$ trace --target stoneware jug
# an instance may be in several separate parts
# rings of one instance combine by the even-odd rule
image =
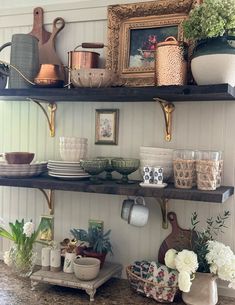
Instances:
[[[25,80],[20,74],[21,72],[28,80],[33,81],[39,70],[39,61],[38,42],[37,38],[28,34],[13,34],[11,42],[6,43],[0,47],[1,52],[6,46],[11,46],[10,61],[11,66],[15,67],[16,69],[11,67],[9,73],[9,81],[8,88],[27,88],[33,86]]]

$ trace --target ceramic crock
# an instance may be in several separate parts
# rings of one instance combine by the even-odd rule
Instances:
[[[235,76],[234,72],[235,68],[235,37],[231,36],[227,37],[222,37],[212,38],[199,41],[195,47],[194,52],[191,63],[191,67],[193,76],[197,84],[200,85],[218,84],[227,83],[233,86],[235,85]]]

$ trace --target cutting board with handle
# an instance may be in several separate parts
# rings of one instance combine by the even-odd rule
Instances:
[[[41,7],[37,7],[36,9],[35,7],[33,14],[34,14],[33,27],[32,31],[29,34],[37,38],[39,42],[39,49],[40,47],[40,46],[48,41],[51,35],[52,34],[44,29],[43,20],[43,10]]]
[[[172,231],[165,239],[162,243],[159,249],[158,256],[158,261],[163,264],[165,264],[164,260],[165,254],[169,249],[173,248],[177,250],[190,249],[191,247],[191,240],[192,234],[194,237],[194,235],[191,230],[183,229],[179,226],[176,213],[172,212],[169,212],[167,216],[170,223],[172,227]]]

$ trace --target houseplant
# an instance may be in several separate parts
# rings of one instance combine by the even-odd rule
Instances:
[[[229,83],[234,86],[235,84],[235,77],[233,72],[235,67],[235,4],[235,0],[204,0],[202,4],[195,6],[190,12],[188,20],[183,22],[183,26],[185,38],[195,41],[195,47],[191,63],[192,73],[195,80],[198,85]]]
[[[109,236],[112,230],[108,230],[105,234],[102,230],[100,230],[96,227],[90,227],[87,231],[83,229],[71,229],[70,231],[78,243],[78,246],[79,254],[90,257],[94,257],[100,259],[101,263],[101,267],[103,266],[106,256],[109,253],[113,254],[112,249],[112,247]]]
[[[36,241],[40,231],[43,229],[43,225],[41,222],[37,230],[35,230],[35,225],[31,222],[25,222],[23,218],[21,221],[16,220],[15,223],[9,223],[10,231],[7,230],[2,220],[0,226],[0,236],[4,237],[8,239],[13,242],[13,244],[10,249],[11,250],[5,252],[4,257],[4,262],[9,266],[19,275],[25,277],[30,276],[33,270],[36,260],[37,255],[35,251],[33,246]]]
[[[168,267],[179,271],[179,287],[183,292],[182,296],[185,303],[192,305],[200,304],[201,305],[213,305],[217,303],[218,297],[216,279],[219,278],[230,282],[229,287],[235,289],[235,255],[229,247],[215,240],[216,236],[223,231],[226,226],[225,223],[230,214],[227,210],[223,215],[215,218],[208,218],[206,228],[202,231],[198,231],[197,226],[199,223],[197,213],[193,214],[191,219],[192,227],[192,233],[190,241],[190,249],[184,249],[178,252],[174,249],[171,249],[166,252],[165,258],[165,262]]]

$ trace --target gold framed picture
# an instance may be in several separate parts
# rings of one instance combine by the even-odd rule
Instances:
[[[47,243],[48,242],[52,241],[54,238],[54,216],[50,215],[42,215],[41,217],[40,224],[42,228],[39,233],[38,238],[39,241]]]
[[[95,140],[95,144],[112,145],[117,145],[118,143],[118,137],[119,117],[119,110],[117,109],[96,109],[96,116],[95,121],[96,119]]]
[[[127,86],[131,86],[135,87],[142,86],[153,86],[155,73],[154,68],[156,43],[164,41],[167,37],[172,36],[181,41],[184,39],[183,34],[182,23],[186,18],[195,1],[191,0],[160,0],[154,1],[120,5],[113,5],[108,7],[108,49],[106,61],[106,67],[115,71],[120,75],[120,84]]]

